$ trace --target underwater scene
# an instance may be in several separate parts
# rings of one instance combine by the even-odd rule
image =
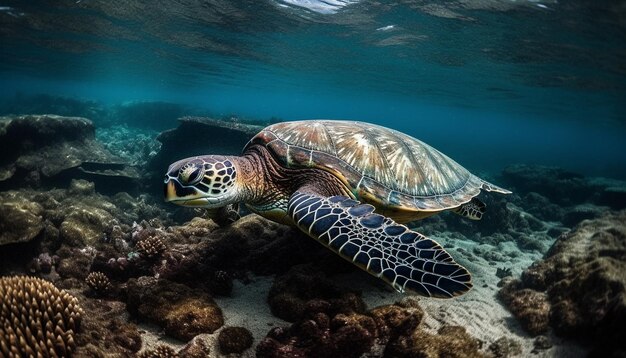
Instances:
[[[0,357],[260,357],[264,358],[407,357],[626,357],[626,0],[153,0],[0,0]]]

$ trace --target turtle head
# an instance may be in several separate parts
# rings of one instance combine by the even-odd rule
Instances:
[[[240,194],[236,179],[237,175],[234,157],[212,155],[187,158],[176,162],[170,165],[164,180],[165,190],[165,201],[179,205],[189,207],[218,208],[239,201]]]

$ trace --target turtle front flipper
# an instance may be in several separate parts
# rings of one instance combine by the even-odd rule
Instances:
[[[455,262],[447,252],[436,242],[395,222],[391,219],[373,212],[374,207],[343,196],[334,196],[328,197],[315,193],[298,191],[291,196],[288,206],[289,214],[300,229],[346,259],[375,276],[383,279],[399,292],[412,291],[421,295],[447,298],[466,293],[472,286],[470,274],[465,268]]]
[[[231,224],[240,219],[239,208],[239,204],[228,204],[228,205],[221,207],[213,209],[207,209],[208,215],[218,226],[223,227],[227,226]]]
[[[472,198],[470,201],[456,208],[452,209],[453,212],[459,215],[467,218],[471,220],[481,220],[483,215],[486,211],[486,206],[483,202],[476,198]]]

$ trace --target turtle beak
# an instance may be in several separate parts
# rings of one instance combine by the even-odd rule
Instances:
[[[208,199],[198,195],[198,191],[195,189],[181,186],[176,179],[170,179],[165,182],[164,191],[164,198],[166,202],[170,202],[174,204],[189,207],[205,207],[210,204]]]
[[[164,190],[165,188],[164,195],[165,201],[168,202],[175,201],[173,200],[179,199],[176,194],[176,190],[174,182],[170,179],[165,185]]]

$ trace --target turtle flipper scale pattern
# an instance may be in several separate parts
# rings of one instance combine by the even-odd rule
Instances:
[[[436,242],[395,222],[391,219],[373,212],[374,207],[343,196],[324,197],[315,193],[303,192],[295,192],[290,199],[288,208],[289,214],[300,229],[343,257],[372,274],[386,281],[399,292],[410,291],[429,297],[453,297],[468,291],[472,286],[470,274],[465,268],[456,263],[446,251]]]
[[[483,215],[486,211],[486,206],[483,202],[476,198],[472,198],[469,202],[462,205],[452,210],[454,212],[459,215],[467,218],[471,220],[481,220]]]

